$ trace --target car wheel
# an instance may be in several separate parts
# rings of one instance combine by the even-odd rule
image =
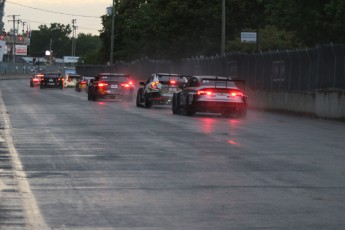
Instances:
[[[33,82],[30,81],[30,87],[34,87]]]
[[[185,109],[187,116],[193,116],[195,113],[195,109],[190,105],[189,101],[189,97],[187,94],[186,100]]]
[[[145,99],[145,107],[147,108],[151,108],[152,106],[152,101],[149,95],[150,94],[146,94]]]
[[[87,96],[89,102],[90,100],[91,102],[91,96],[89,91],[87,95],[88,97]]]
[[[97,101],[97,97],[95,93],[94,95],[93,93],[92,98],[93,101]]]
[[[173,95],[172,104],[172,110],[173,114],[179,114],[180,110],[179,105],[179,99],[178,94],[174,93]]]
[[[142,103],[141,105],[142,102],[141,97],[142,92],[142,88],[139,88],[137,92],[136,101],[136,106],[138,107],[142,107]]]

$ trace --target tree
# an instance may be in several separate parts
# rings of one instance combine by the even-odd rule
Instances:
[[[91,34],[88,34],[80,33],[77,38],[76,41],[76,55],[81,57],[82,61],[83,59],[84,64],[100,64],[100,63],[97,57],[98,54],[101,46],[101,41],[99,37]]]
[[[72,31],[70,25],[65,25],[57,23],[52,23],[49,27],[45,25],[39,25],[39,30],[35,30],[31,32],[30,56],[44,56],[46,50],[52,50],[55,57],[61,58],[66,55],[70,53],[71,42],[68,36]]]

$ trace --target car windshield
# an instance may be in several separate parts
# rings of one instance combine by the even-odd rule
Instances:
[[[204,86],[223,87],[236,87],[235,83],[233,81],[223,80],[208,79],[204,79],[202,80],[201,81],[201,85]]]

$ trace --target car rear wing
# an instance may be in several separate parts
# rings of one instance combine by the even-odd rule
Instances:
[[[230,77],[218,77],[218,76],[215,78],[203,78],[203,80],[215,81],[214,82],[214,86],[215,88],[220,87],[219,85],[220,82],[223,83],[225,82],[225,87],[227,88],[231,86],[228,86],[228,82],[233,82],[238,88],[243,89],[245,84],[245,80],[239,79],[233,79]],[[224,87],[224,84],[222,84],[222,87]],[[217,85],[218,82],[218,87]]]

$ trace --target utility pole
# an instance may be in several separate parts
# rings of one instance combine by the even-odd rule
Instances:
[[[23,21],[22,24],[23,28],[22,29],[22,33],[24,36],[25,32],[25,28],[26,22]]]
[[[77,19],[72,19],[72,50],[71,54],[72,52],[71,56],[75,56],[76,54],[76,32],[77,26],[75,26],[76,20]]]
[[[115,18],[115,0],[113,0],[112,7],[112,21],[111,32],[111,36],[110,53],[110,59],[109,64],[112,65],[113,63],[114,46],[114,34]]]
[[[222,28],[221,43],[221,55],[224,55],[225,53],[225,0],[222,0]]]
[[[19,24],[19,21],[22,21],[15,18],[18,16],[21,16],[19,15],[10,15],[7,17],[11,17],[14,19],[10,20],[7,21],[11,22],[12,21],[13,23],[13,27],[12,42],[12,47],[13,63],[17,62],[16,61],[15,54],[15,49],[16,33],[16,27],[15,25],[17,21]]]

